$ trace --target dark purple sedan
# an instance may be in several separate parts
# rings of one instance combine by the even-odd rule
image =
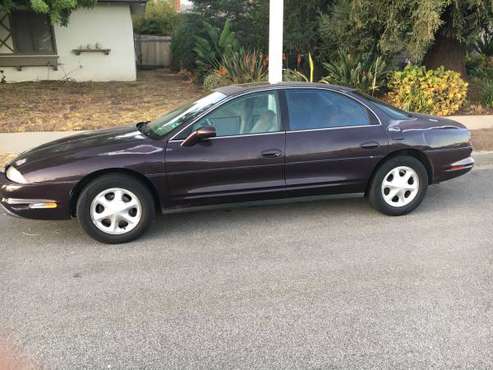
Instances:
[[[69,219],[76,216],[84,230],[95,239],[107,243],[122,243],[135,239],[145,231],[156,214],[178,208],[285,197],[322,194],[359,193],[365,194],[374,208],[388,215],[403,215],[413,210],[422,202],[428,186],[465,174],[472,169],[470,132],[459,123],[447,119],[401,111],[373,98],[350,89],[331,85],[285,83],[273,85],[265,84],[234,86],[219,89],[203,98],[167,114],[155,121],[81,134],[49,143],[22,154],[6,167],[5,173],[0,173],[0,202],[9,213],[33,219]]]

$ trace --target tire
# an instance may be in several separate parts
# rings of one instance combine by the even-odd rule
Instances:
[[[113,244],[127,243],[138,238],[148,229],[155,215],[155,208],[153,198],[148,188],[138,180],[130,176],[119,174],[108,174],[97,178],[88,184],[82,191],[78,200],[76,212],[80,225],[89,236],[102,243]]]
[[[397,216],[408,214],[420,205],[424,198],[428,187],[428,174],[426,169],[422,162],[413,157],[407,156],[399,156],[390,159],[383,164],[376,172],[372,180],[369,192],[369,200],[371,205],[377,210],[386,215]]]

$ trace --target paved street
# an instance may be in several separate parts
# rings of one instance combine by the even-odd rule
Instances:
[[[414,368],[432,367],[493,368],[493,169],[476,169],[468,176],[430,188],[423,205],[413,214],[398,219],[376,214],[363,199],[328,200],[168,215],[157,221],[148,235],[135,243],[122,246],[98,245],[83,234],[76,222],[39,222],[9,218],[0,211],[0,335],[36,366],[61,369],[90,368]]]

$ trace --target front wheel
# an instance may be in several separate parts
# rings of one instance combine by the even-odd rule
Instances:
[[[428,175],[426,169],[421,161],[413,157],[404,156],[400,156],[391,159],[384,163],[377,171],[372,181],[369,193],[369,199],[372,206],[376,209],[385,214],[395,216],[403,215],[412,211],[419,206],[425,196],[428,185]]]
[[[103,243],[114,244],[129,242],[141,236],[150,225],[154,215],[154,204],[152,196],[146,186],[133,177],[119,174],[110,174],[95,179],[82,191],[77,204],[77,217],[82,228],[94,239]]]

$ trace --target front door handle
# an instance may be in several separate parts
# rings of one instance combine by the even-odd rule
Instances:
[[[374,149],[379,147],[379,143],[375,142],[365,142],[360,145],[361,148],[366,149]]]
[[[279,150],[266,150],[261,153],[262,157],[269,158],[277,158],[281,156],[282,154],[283,153]]]

